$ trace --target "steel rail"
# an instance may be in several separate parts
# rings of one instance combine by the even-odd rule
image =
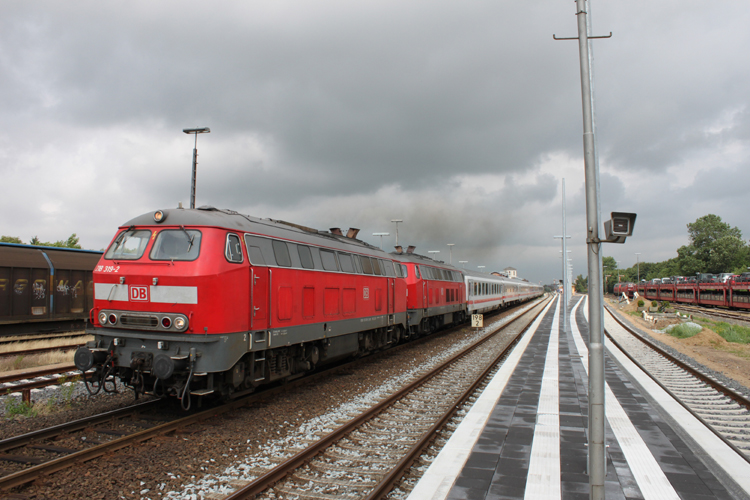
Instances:
[[[626,325],[606,306],[610,314],[623,328],[667,360],[674,363],[689,374],[705,383],[718,392],[723,394],[746,408],[750,408],[750,400],[733,390],[725,386],[716,380],[685,363],[668,353]],[[710,424],[646,368],[619,343],[618,343],[605,328],[605,334],[612,343],[669,395],[723,442],[748,463],[750,463],[750,457]]]
[[[379,403],[375,405],[280,464],[224,498],[224,500],[241,500],[253,498],[286,477],[290,472],[302,466],[321,452],[388,408],[418,387],[436,376],[457,360],[474,350],[488,341],[497,333],[498,329],[450,358],[439,366],[410,383]],[[389,476],[389,480],[396,480]],[[514,322],[521,318],[517,318]]]
[[[74,432],[85,428],[91,425],[99,424],[146,411],[162,402],[158,399],[139,403],[125,408],[115,410],[92,416],[61,424],[55,426],[0,440],[0,452],[4,452],[25,446],[33,442],[54,437],[67,432]]]
[[[21,380],[31,379],[43,376],[51,375],[69,372],[78,370],[72,363],[71,365],[65,365],[54,368],[47,368],[39,370],[16,373],[9,375],[4,375],[0,376],[0,384],[4,384]]]
[[[716,309],[708,308],[692,305],[683,304],[676,302],[670,303],[674,309],[681,309],[690,312],[704,314],[710,316],[714,316],[738,320],[746,322],[750,322],[750,314],[740,312],[730,311],[722,309]]]
[[[0,352],[0,358],[6,357],[19,356],[26,356],[30,355],[61,351],[68,351],[82,346],[86,344],[72,344],[68,345],[60,346],[29,349],[20,350],[16,351],[8,351]]]
[[[220,406],[213,408],[170,422],[165,423],[160,425],[73,453],[57,459],[37,465],[0,478],[0,490],[8,489],[28,483],[41,476],[49,474],[98,457],[125,447],[142,442],[178,429],[269,398],[274,396],[311,383],[321,378],[333,375],[339,372],[351,369],[361,363],[370,362],[408,347],[418,345],[440,335],[444,335],[464,325],[454,327],[402,344],[347,363],[329,368],[289,382],[284,385],[270,388],[258,393],[243,397]]]

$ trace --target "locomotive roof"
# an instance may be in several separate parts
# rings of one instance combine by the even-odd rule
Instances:
[[[382,258],[389,258],[386,253],[377,247],[358,239],[334,234],[328,231],[322,231],[289,222],[267,218],[259,218],[239,213],[235,211],[226,209],[219,209],[209,206],[202,206],[196,209],[161,209],[165,216],[160,223],[155,222],[153,216],[155,211],[143,214],[132,219],[123,224],[121,228],[133,226],[202,226],[217,227],[265,236],[297,241],[308,244],[329,247],[344,251],[375,254]]]
[[[450,264],[446,264],[444,261],[438,261],[427,256],[414,253],[402,252],[403,253],[391,252],[391,256],[402,262],[410,262],[414,263],[432,265],[437,267],[453,269],[460,272],[461,270]]]

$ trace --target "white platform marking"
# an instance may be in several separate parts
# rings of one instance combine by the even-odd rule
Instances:
[[[501,395],[530,341],[553,302],[550,302],[545,308],[507,358],[465,417],[451,437],[412,491],[406,500],[442,500],[446,498],[484,428]]]
[[[679,497],[657,462],[606,382],[605,384],[605,401],[606,417],[621,448],[629,466],[645,500],[665,500],[670,499],[679,500]],[[581,336],[575,320],[575,314],[578,306],[585,301],[581,299],[574,307],[571,312],[571,329],[576,347],[583,363],[584,367],[588,375],[588,350]]]
[[[537,413],[537,417],[532,444],[524,499],[561,499],[560,466],[559,393],[559,319],[560,301],[558,301],[553,318],[543,374]]]

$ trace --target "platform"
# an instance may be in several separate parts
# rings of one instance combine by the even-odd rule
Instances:
[[[577,296],[564,311],[571,316],[569,332],[562,329],[561,297],[550,303],[508,357],[409,496],[408,500],[579,499],[589,499],[589,478],[586,471],[588,437],[587,322],[584,315],[585,297]],[[738,457],[709,431],[708,436],[695,419],[607,342],[605,355],[607,471],[605,487],[607,499],[681,499],[686,500],[750,498],[750,464]]]

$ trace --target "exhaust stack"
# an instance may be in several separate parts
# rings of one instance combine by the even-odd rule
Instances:
[[[340,236],[343,236],[343,234],[340,228],[336,227],[332,228],[329,229],[329,230],[332,234]]]
[[[416,248],[415,246],[408,246],[406,253],[408,254],[412,254]]]
[[[347,233],[346,236],[348,238],[355,239],[358,234],[360,230],[361,229],[355,228],[349,228]]]
[[[403,247],[399,245],[397,246],[395,246],[395,248],[398,254],[402,254],[403,252]]]

